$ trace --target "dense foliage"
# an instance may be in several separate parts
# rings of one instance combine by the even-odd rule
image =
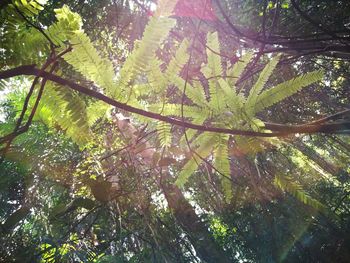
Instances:
[[[0,147],[0,262],[348,262],[350,258],[350,177],[350,130],[349,87],[350,3],[338,0],[336,5],[323,1],[274,0],[270,1],[180,0],[176,1],[162,0],[157,1],[115,0],[93,1],[6,0],[0,3]]]

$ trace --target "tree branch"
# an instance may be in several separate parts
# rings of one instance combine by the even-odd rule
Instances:
[[[4,79],[21,75],[25,75],[40,76],[61,85],[66,86],[74,90],[86,95],[102,101],[110,105],[125,111],[165,122],[182,127],[188,128],[200,131],[212,132],[246,136],[267,137],[281,137],[292,134],[301,133],[337,133],[336,127],[340,127],[333,124],[310,125],[308,124],[300,125],[288,125],[267,123],[266,128],[272,130],[272,133],[251,131],[247,130],[242,130],[222,128],[199,125],[184,121],[174,118],[147,111],[142,109],[136,108],[127,104],[119,102],[96,91],[90,89],[71,81],[45,71],[43,73],[33,65],[26,65],[0,72],[0,79]]]

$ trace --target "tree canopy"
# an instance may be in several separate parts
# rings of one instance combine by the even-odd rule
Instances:
[[[350,258],[350,138],[349,78],[350,60],[350,5],[348,1],[242,0],[85,0],[3,0],[0,6],[0,262],[348,262]]]

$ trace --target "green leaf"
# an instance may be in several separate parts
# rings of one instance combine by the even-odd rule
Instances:
[[[77,95],[69,89],[62,87],[51,82],[47,82],[38,113],[40,118],[46,125],[51,126],[57,124],[63,129],[70,138],[82,148],[86,145],[91,138],[91,133],[88,120],[86,104],[81,96]]]
[[[170,31],[175,25],[176,20],[166,17],[159,17],[153,16],[148,23],[144,31],[143,36],[138,45],[127,58],[125,62],[120,71],[120,77],[118,82],[121,89],[119,92],[124,92],[128,95],[127,89],[130,83],[135,81],[137,75],[143,72],[147,69],[150,62],[155,55],[155,51],[159,48],[160,45],[164,40]]]
[[[250,105],[248,109],[251,112],[257,113],[261,111],[266,108],[271,106],[298,92],[303,88],[311,84],[322,80],[324,74],[322,70],[316,70],[318,71],[313,71],[284,82],[277,85],[267,90],[262,92],[257,98],[255,104]]]
[[[191,99],[191,101],[199,106],[204,107],[205,107],[208,105],[205,94],[203,88],[198,82],[194,82],[193,85],[187,84],[186,92],[186,96]]]
[[[189,41],[187,40],[183,40],[185,41],[182,41],[174,56],[169,63],[167,68],[164,74],[164,76],[167,80],[168,84],[174,83],[182,92],[183,85],[184,87],[185,82],[180,76],[181,71],[184,66],[187,62],[189,58],[189,54],[187,50],[189,46]]]
[[[83,76],[92,81],[98,86],[105,90],[106,94],[111,95],[119,94],[118,88],[114,80],[115,75],[112,63],[108,60],[101,57],[96,49],[86,34],[77,30],[69,39],[70,43],[72,44],[73,50],[64,55],[65,61],[72,65],[74,69],[81,73]]]
[[[235,63],[231,69],[229,69],[227,73],[229,86],[233,87],[241,76],[244,71],[251,60],[254,54],[253,52],[248,51],[248,52],[241,57],[240,57],[238,62]]]
[[[325,206],[321,203],[315,199],[311,197],[305,192],[300,184],[295,181],[291,177],[287,175],[277,174],[274,180],[274,184],[281,189],[289,193],[297,199],[303,203],[323,212],[327,210]]]
[[[209,105],[213,110],[218,111],[222,110],[222,105],[221,101],[224,96],[224,94],[219,84],[217,79],[221,78],[224,74],[221,62],[221,57],[217,54],[220,54],[220,45],[217,32],[214,33],[208,33],[207,38],[207,58],[208,62],[206,66],[201,69],[203,73],[208,80],[210,97]]]
[[[251,89],[245,105],[246,111],[247,112],[249,116],[253,116],[253,112],[251,110],[253,105],[255,105],[259,94],[264,87],[278,63],[281,55],[277,55],[265,66],[263,70],[260,74],[257,81]]]
[[[215,146],[214,153],[214,167],[221,173],[217,176],[219,176],[221,183],[221,184],[225,198],[226,203],[230,203],[233,196],[231,180],[230,179],[231,171],[230,167],[230,163],[228,155],[228,142],[229,136],[227,135],[217,135],[216,142],[217,140],[216,148]]]
[[[160,121],[158,121],[157,124],[157,131],[160,142],[160,145],[163,147],[169,147],[171,144],[171,137],[172,139],[171,132],[171,128],[172,128],[171,124]]]
[[[282,9],[288,9],[289,7],[289,3],[285,2],[286,3],[282,3],[281,6]]]
[[[196,153],[200,156],[197,156],[194,152],[192,158],[187,162],[181,170],[177,179],[175,183],[177,186],[181,187],[187,182],[189,177],[198,169],[198,166],[204,161],[201,159],[204,159],[208,157],[212,151],[214,143],[215,143],[215,137],[213,134],[209,133],[203,133],[196,138],[195,143],[200,146],[196,150],[195,148]]]

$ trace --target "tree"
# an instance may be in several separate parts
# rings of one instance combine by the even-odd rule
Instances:
[[[56,21],[49,15],[38,16],[43,4],[32,1],[15,2],[2,5],[4,23],[2,27],[4,56],[0,78],[5,85],[15,85],[14,77],[27,76],[17,79],[21,85],[29,79],[32,84],[28,93],[19,97],[17,92],[6,96],[7,109],[1,130],[2,166],[21,178],[26,177],[15,168],[22,162],[10,157],[19,155],[15,148],[27,150],[33,139],[46,140],[53,146],[62,145],[62,150],[44,150],[32,144],[35,154],[30,154],[30,166],[26,171],[32,179],[27,185],[20,183],[22,189],[34,189],[35,195],[16,194],[17,204],[4,212],[2,228],[5,233],[2,260],[30,258],[45,261],[132,261],[173,262],[182,261],[229,262],[236,260],[284,261],[287,254],[296,260],[303,258],[315,260],[317,252],[308,257],[298,243],[303,234],[290,221],[286,230],[284,223],[293,212],[297,220],[317,224],[308,234],[321,240],[332,231],[337,234],[339,260],[347,260],[348,206],[347,171],[348,139],[337,134],[349,134],[349,109],[321,118],[308,119],[306,108],[300,114],[292,112],[289,120],[273,115],[274,110],[293,106],[292,98],[299,91],[322,80],[330,81],[330,74],[306,65],[302,70],[287,64],[283,65],[284,76],[273,76],[280,61],[288,60],[289,53],[270,57],[265,55],[266,42],[254,56],[254,42],[275,41],[273,33],[251,36],[241,35],[224,12],[220,2],[215,2],[230,30],[247,40],[248,46],[240,48],[235,55],[226,55],[237,42],[229,42],[218,27],[210,1],[203,1],[205,15],[194,16],[192,11],[197,5],[186,6],[185,1],[160,1],[137,42],[126,35],[110,35],[114,27],[97,18],[98,27],[107,27],[102,31],[106,37],[98,37],[99,30],[87,32],[82,27],[82,17],[65,6],[55,10]],[[128,13],[124,18],[143,19],[148,3],[122,2],[113,6]],[[271,7],[270,3],[263,7],[262,19],[266,26],[268,8],[275,9],[276,16],[282,6],[280,2]],[[10,233],[20,221],[24,227],[11,238]],[[239,227],[239,220],[250,223],[251,231]],[[256,249],[252,232],[263,238]],[[11,242],[24,249],[7,252]],[[332,41],[337,48],[344,44],[337,35]],[[319,106],[314,99],[306,105],[317,110]],[[319,195],[324,191],[330,194],[322,202]],[[286,202],[278,200],[282,193],[289,195]],[[316,180],[316,173],[321,173],[326,180]],[[328,147],[317,146],[316,140],[324,142]],[[20,243],[15,239],[20,237],[29,241]],[[277,245],[288,235],[286,244]],[[338,146],[326,143],[335,139]],[[60,163],[59,168],[46,162]],[[96,22],[89,16],[87,24]],[[167,202],[167,207],[161,207],[162,200]],[[21,35],[15,34],[18,29],[24,30]],[[250,206],[244,206],[250,200],[255,202]],[[290,8],[283,5],[290,17]],[[294,143],[300,134],[307,134]],[[11,38],[19,39],[13,46]],[[297,11],[301,8],[292,0]],[[316,154],[322,147],[325,152]],[[280,238],[279,230],[286,235]],[[46,29],[40,20],[46,21]],[[131,47],[128,55],[125,47]],[[271,255],[271,247],[277,248]],[[331,258],[331,250],[325,258]],[[91,1],[92,8],[98,4]],[[252,10],[261,8],[253,5]],[[270,45],[282,44],[277,41]]]

